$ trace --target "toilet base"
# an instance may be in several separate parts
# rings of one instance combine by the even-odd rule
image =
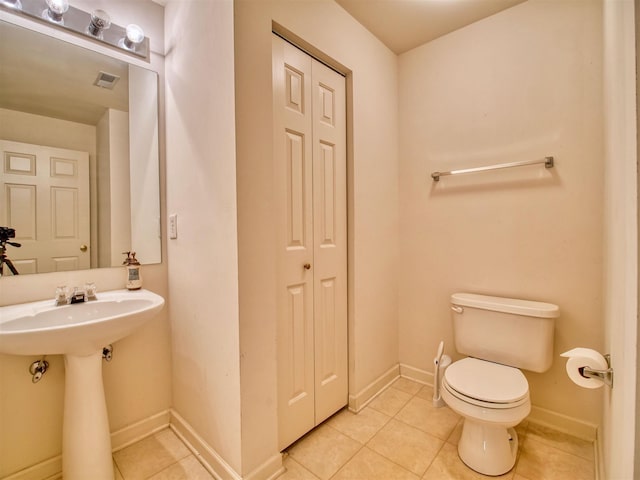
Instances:
[[[514,428],[509,428],[482,423],[465,418],[461,437],[458,444],[458,452],[461,459],[467,466],[476,471],[485,475],[494,476],[502,475],[512,469],[515,463],[518,449],[518,438]]]

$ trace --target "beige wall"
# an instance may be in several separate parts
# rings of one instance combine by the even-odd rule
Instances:
[[[166,6],[166,40],[167,212],[178,215],[178,239],[168,240],[169,260],[170,313],[172,325],[173,387],[173,408],[236,472],[240,472],[240,366],[238,308],[234,113],[233,58],[233,7],[230,1],[189,2],[175,1]]]
[[[96,130],[94,126],[11,110],[0,108],[0,123],[2,129],[1,135],[3,139],[14,141],[89,152],[90,156],[95,156],[96,144]],[[25,124],[30,126],[25,129]]]
[[[105,267],[121,265],[124,258],[122,252],[129,251],[134,244],[131,232],[131,223],[130,206],[137,208],[136,204],[131,202],[129,166],[130,162],[129,151],[129,118],[126,112],[112,109],[108,109],[101,118],[97,126],[97,178],[98,212],[98,240],[97,244],[99,267]]]
[[[448,353],[455,355],[448,302],[451,293],[463,291],[552,302],[560,306],[562,316],[557,320],[554,351],[555,360],[551,369],[544,374],[527,373],[533,405],[590,423],[599,424],[603,393],[581,389],[568,380],[560,353],[576,346],[602,349],[602,203],[603,199],[602,82],[602,14],[600,1],[559,1],[531,0],[440,38],[399,57],[400,124],[400,362],[430,372],[438,343],[443,338]],[[430,172],[541,158],[550,155],[556,157],[556,168],[547,171],[540,166],[455,177],[443,177],[438,184],[431,181]]]
[[[278,23],[280,30],[302,42],[316,55],[327,61],[342,65],[343,72],[348,73],[349,213],[349,331],[350,393],[354,395],[397,363],[397,236],[398,232],[397,179],[397,58],[333,1],[264,1],[240,0],[235,2],[237,169],[240,300],[240,334],[242,361],[242,474],[251,471],[277,451],[275,340],[276,319],[274,282],[276,273],[273,195],[271,56],[272,22]]]
[[[0,478],[56,456],[61,453],[64,368],[62,356],[49,356],[50,369],[38,384],[32,384],[27,366],[37,357],[0,355]],[[139,331],[115,344],[113,361],[102,366],[111,431],[116,431],[168,409],[170,405],[170,337],[167,308]],[[57,284],[78,285],[93,280],[101,291],[122,288],[126,285],[124,268],[106,268],[80,271],[0,278],[0,305],[10,304],[52,298]],[[108,2],[106,8],[116,23],[139,23],[154,41],[163,42],[163,7],[149,1],[131,2]],[[144,287],[167,297],[167,271],[166,264],[143,266]],[[160,56],[153,54],[150,67],[162,75],[165,60]],[[99,1],[84,1],[80,8],[91,10],[99,7]]]

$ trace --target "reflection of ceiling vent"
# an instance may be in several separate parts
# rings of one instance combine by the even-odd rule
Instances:
[[[94,84],[99,87],[108,89],[112,90],[120,78],[119,76],[100,71],[94,83]]]

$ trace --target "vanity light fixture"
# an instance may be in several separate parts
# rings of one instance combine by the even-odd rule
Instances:
[[[43,22],[54,28],[60,28],[112,47],[119,51],[150,62],[149,40],[139,26],[132,24],[126,28],[112,23],[109,14],[102,10],[96,10],[90,13],[69,5],[69,0],[0,0],[0,9],[12,14]]]
[[[127,49],[131,51],[135,51],[137,47],[145,38],[143,29],[139,26],[135,24],[129,24],[126,28],[126,36],[121,40],[122,46]]]
[[[60,24],[64,23],[63,15],[68,11],[69,7],[68,0],[46,0],[47,9],[42,12],[42,18],[49,21]]]

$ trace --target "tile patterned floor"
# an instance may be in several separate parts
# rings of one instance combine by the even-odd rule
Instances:
[[[165,429],[132,445],[114,453],[113,457],[114,461],[115,480],[212,480],[213,478],[181,441],[170,429]]]
[[[486,477],[467,468],[457,456],[457,443],[461,433],[462,419],[447,407],[437,409],[432,406],[432,389],[401,377],[358,414],[342,410],[287,449],[284,455],[284,464],[287,470],[278,480],[475,480],[494,478],[512,480],[594,480],[594,455],[592,443],[525,421],[517,427],[520,444],[518,459],[513,470],[500,477]],[[116,480],[212,480],[211,476],[171,430],[167,429],[115,453]]]
[[[342,410],[287,449],[284,460],[287,472],[277,480],[474,480],[494,478],[512,480],[591,480],[595,479],[593,442],[583,440],[525,421],[517,427],[520,445],[516,467],[501,477],[487,477],[471,470],[462,463],[457,454],[457,444],[462,430],[462,419],[447,407],[435,409],[432,405],[432,388],[401,377],[358,414]]]

